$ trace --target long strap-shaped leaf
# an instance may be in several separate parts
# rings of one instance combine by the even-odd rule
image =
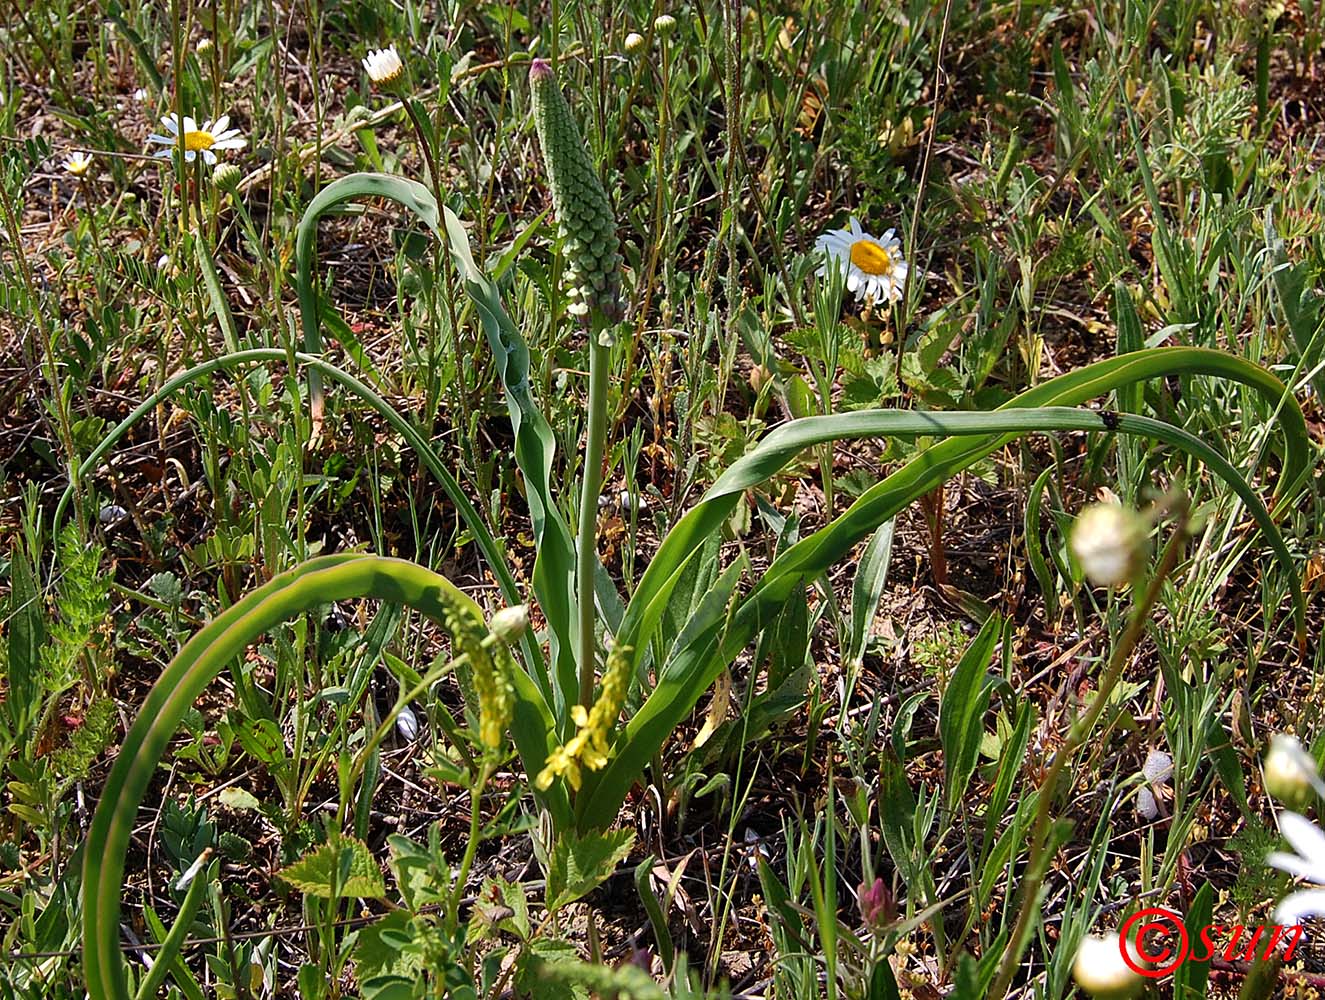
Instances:
[[[632,782],[688,713],[719,672],[740,653],[791,596],[797,585],[830,567],[876,527],[974,461],[1022,433],[1069,430],[1117,431],[1162,440],[1194,455],[1228,483],[1247,506],[1291,580],[1299,636],[1303,626],[1304,603],[1291,555],[1268,510],[1245,480],[1218,451],[1186,431],[1155,419],[1123,414],[1102,415],[1095,411],[1056,407],[972,413],[863,412],[795,421],[771,435],[751,456],[758,460],[734,465],[682,521],[704,508],[696,522],[728,515],[741,491],[769,477],[806,447],[823,441],[887,435],[982,435],[978,443],[953,438],[929,450],[868,491],[838,519],[778,556],[740,606],[725,631],[710,630],[664,670],[656,687],[617,740],[615,755],[604,770],[589,776],[576,799],[576,822],[581,829],[605,826],[613,820]],[[647,640],[647,632],[631,632],[624,625],[616,641],[638,648]],[[662,605],[671,581],[663,581],[651,600]],[[635,628],[653,626],[647,613]],[[1285,477],[1301,478],[1286,469]]]
[[[516,442],[515,457],[524,479],[537,553],[531,583],[549,629],[549,648],[556,684],[536,672],[545,697],[562,720],[569,719],[568,707],[578,699],[578,675],[574,658],[576,627],[571,601],[574,590],[575,555],[571,532],[552,498],[551,479],[556,445],[552,431],[530,394],[528,347],[502,306],[496,287],[475,264],[464,227],[448,208],[439,213],[435,198],[426,187],[410,179],[383,174],[359,173],[342,178],[324,188],[308,206],[299,226],[296,249],[298,294],[306,351],[312,355],[321,352],[320,317],[312,271],[318,220],[331,208],[356,198],[379,197],[394,201],[414,214],[446,244],[466,290],[479,315],[503,385]],[[310,392],[315,408],[321,408],[321,383],[314,370],[310,374]]]
[[[1279,503],[1291,503],[1309,471],[1309,445],[1302,411],[1283,384],[1268,371],[1241,358],[1206,348],[1153,348],[1097,362],[1048,381],[1022,393],[995,412],[1045,406],[1077,406],[1120,387],[1155,378],[1184,374],[1219,376],[1248,385],[1280,407],[1280,420],[1284,438],[1284,459],[1278,487]],[[777,428],[725,472],[696,505],[673,526],[638,583],[619,635],[638,649],[651,638],[684,565],[733,510],[741,492],[774,476],[800,451],[829,439],[816,434],[803,419]],[[1017,434],[977,436],[975,440],[955,438],[939,442],[862,495],[841,518],[851,523],[880,496],[890,496],[894,487],[932,469],[944,470],[941,477],[949,477],[1014,440]],[[834,416],[835,421],[856,418],[855,413]]]
[[[237,602],[196,634],[175,657],[149,692],[105,783],[88,836],[84,861],[83,905],[84,965],[87,989],[91,997],[127,1000],[129,995],[118,941],[125,858],[140,803],[181,719],[208,683],[229,663],[261,635],[294,616],[337,600],[373,598],[408,606],[444,624],[447,608],[482,617],[477,605],[442,576],[409,561],[351,553],[315,559],[282,574]],[[549,733],[552,722],[528,677],[517,671],[514,679],[518,693],[513,729]]]

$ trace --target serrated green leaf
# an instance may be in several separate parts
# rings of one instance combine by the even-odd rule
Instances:
[[[587,894],[608,878],[628,854],[634,842],[634,831],[620,829],[606,833],[591,832],[581,836],[569,831],[557,840],[550,855],[546,890],[548,911],[555,911]]]
[[[304,893],[325,899],[342,898],[380,898],[386,895],[383,876],[366,844],[353,837],[340,837],[323,844],[279,873],[281,878]]]

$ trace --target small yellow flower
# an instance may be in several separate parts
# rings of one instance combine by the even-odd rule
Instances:
[[[65,161],[63,165],[66,172],[76,177],[83,177],[87,173],[93,162],[93,158],[89,155],[81,153],[72,153]]]
[[[608,762],[612,733],[626,697],[632,664],[631,647],[615,647],[609,655],[600,693],[592,708],[587,710],[581,705],[572,706],[571,717],[578,730],[577,734],[561,747],[553,750],[535,782],[537,789],[545,791],[557,777],[564,776],[574,789],[578,791],[582,780],[581,768],[591,771],[601,770]]]

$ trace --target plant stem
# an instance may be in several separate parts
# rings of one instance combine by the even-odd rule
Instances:
[[[1161,557],[1160,563],[1140,601],[1136,604],[1124,634],[1111,655],[1107,670],[1087,711],[1074,722],[1063,745],[1056,751],[1040,789],[1030,841],[1031,847],[1018,916],[996,975],[986,994],[987,1000],[1001,1000],[1006,996],[1031,930],[1031,924],[1039,908],[1040,890],[1051,855],[1048,843],[1052,809],[1062,774],[1073,756],[1090,735],[1107,705],[1110,694],[1120,679],[1143,632],[1165,581],[1177,564],[1187,533],[1187,499],[1181,496],[1174,501],[1178,522]]]
[[[491,765],[485,761],[471,787],[471,813],[469,834],[460,866],[458,870],[448,907],[449,929],[454,931],[458,922],[459,907],[463,898],[465,885],[475,857],[481,831],[481,803],[482,791],[491,772]]]
[[[611,348],[600,343],[599,338],[604,326],[596,316],[589,328],[590,346],[589,402],[583,477],[577,534],[577,591],[579,622],[579,702],[587,708],[592,705],[595,676],[595,634],[594,581],[597,557],[596,537],[598,504],[601,491],[606,432],[608,380]]]

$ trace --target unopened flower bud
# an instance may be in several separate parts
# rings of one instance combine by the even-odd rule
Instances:
[[[631,32],[624,38],[624,48],[626,53],[632,54],[644,47],[646,40],[642,35],[636,32]]]
[[[666,37],[673,33],[677,25],[676,19],[672,16],[668,14],[662,14],[654,20],[654,29],[657,34],[663,37]]]
[[[1098,1000],[1126,1000],[1137,995],[1143,984],[1142,978],[1123,957],[1121,941],[1117,933],[1109,933],[1102,936],[1087,936],[1080,943],[1073,966],[1073,977],[1083,990]]]
[[[1321,778],[1316,761],[1295,736],[1283,734],[1276,734],[1271,737],[1269,748],[1262,762],[1264,786],[1268,793],[1288,808],[1299,810],[1305,809],[1310,803],[1313,790],[1325,797],[1325,783]]]
[[[532,93],[534,120],[548,177],[566,260],[566,276],[571,313],[586,318],[595,307],[608,322],[618,322],[625,313],[620,288],[621,259],[614,212],[550,64],[546,60],[534,59],[529,74]]]
[[[857,889],[857,900],[861,915],[866,923],[872,927],[879,927],[890,922],[895,915],[895,903],[892,894],[882,878],[876,878],[872,884],[861,882]]]
[[[514,644],[522,638],[529,626],[529,617],[527,607],[523,605],[514,605],[497,612],[492,618],[489,624],[490,632],[508,644]]]
[[[210,52],[214,45],[213,40],[209,37],[205,36],[197,42],[196,51],[197,55],[203,56]]]
[[[381,86],[393,83],[401,76],[403,69],[403,64],[397,52],[394,43],[385,49],[372,51],[361,61],[363,66],[373,84]]]
[[[217,165],[213,171],[212,175],[214,183],[220,188],[226,190],[232,189],[239,182],[241,171],[234,163],[224,162]]]
[[[1136,512],[1112,503],[1098,503],[1088,507],[1079,514],[1071,530],[1070,543],[1073,554],[1092,583],[1098,586],[1114,586],[1132,580],[1143,564],[1146,545],[1146,528],[1144,520]]]

